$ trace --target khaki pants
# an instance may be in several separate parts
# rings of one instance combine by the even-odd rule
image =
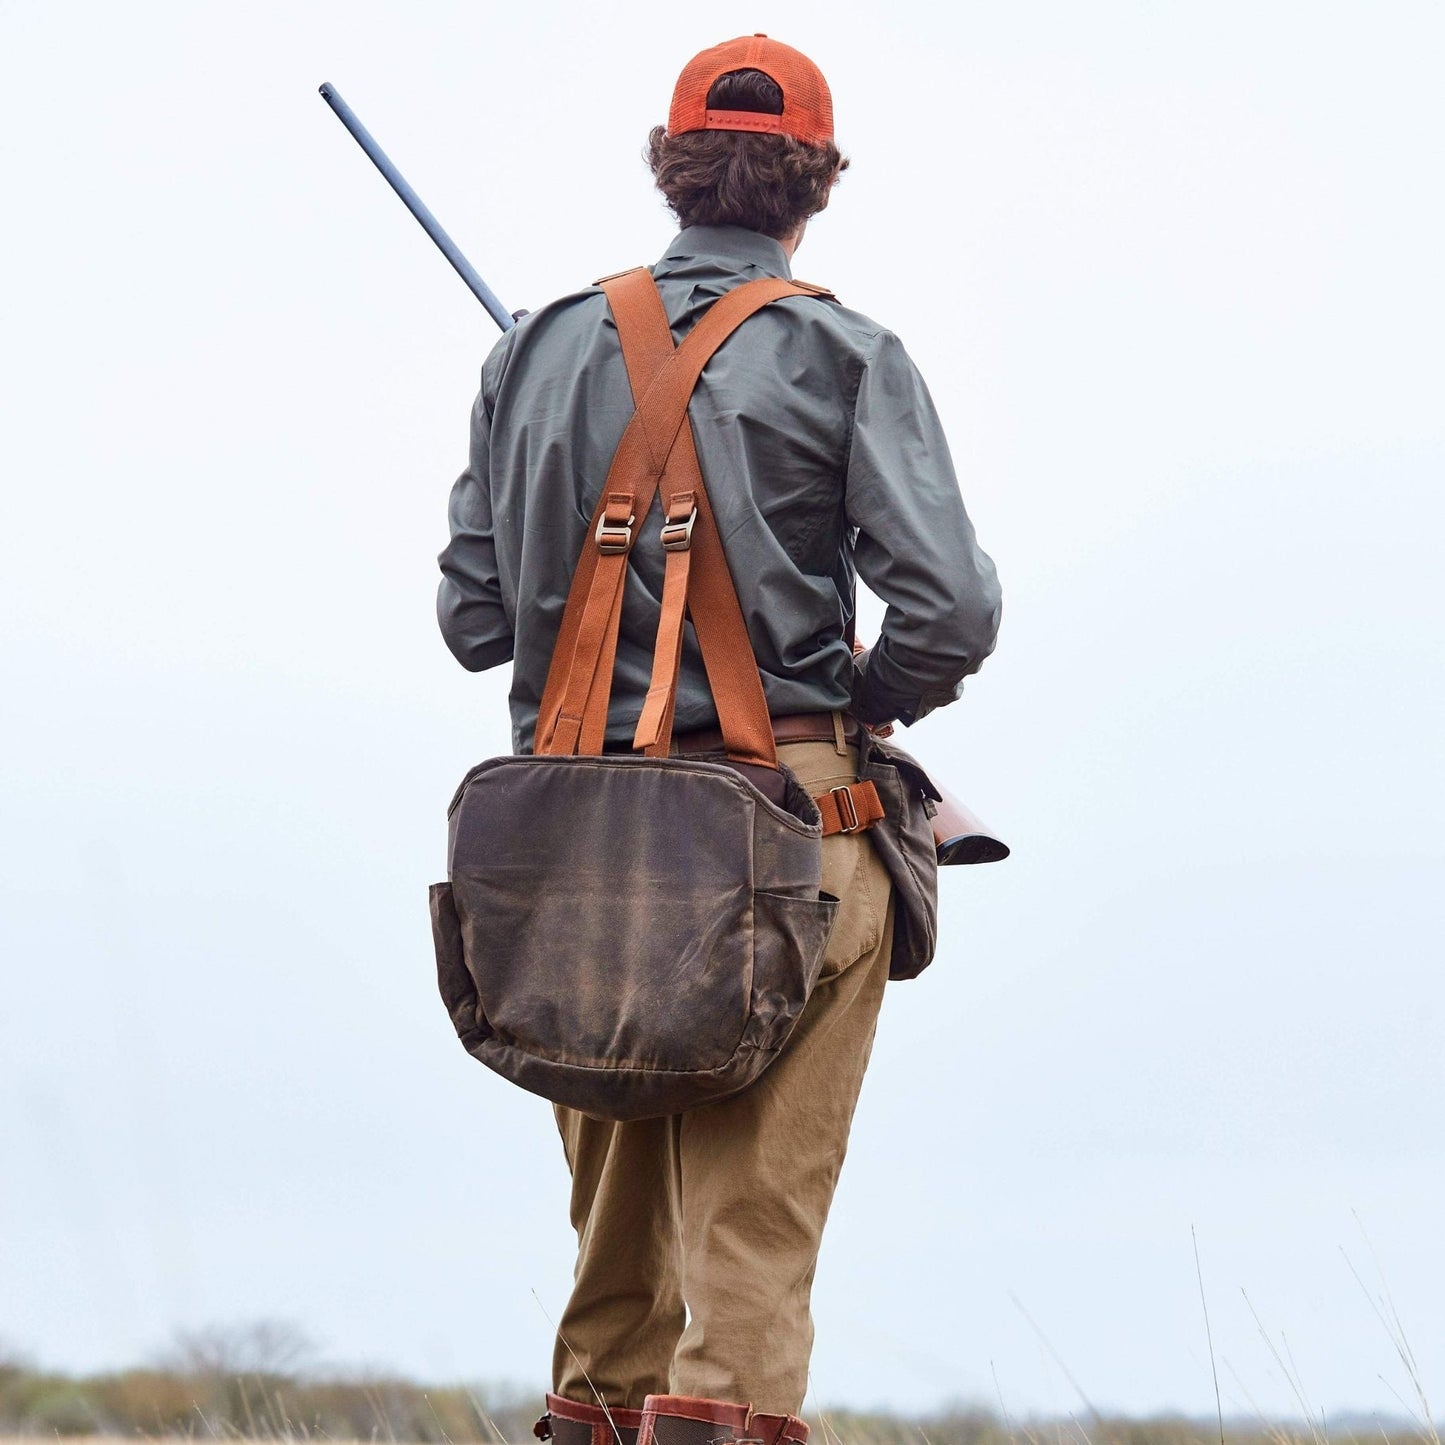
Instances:
[[[579,1239],[574,1291],[562,1317],[554,1361],[554,1393],[579,1401],[603,1400],[610,1407],[640,1408],[649,1392],[702,1396],[751,1404],[760,1411],[795,1414],[802,1406],[813,1335],[809,1299],[819,1245],[837,1181],[887,979],[892,931],[891,883],[866,833],[825,838],[822,888],[841,900],[818,985],[783,1053],[751,1087],[732,1099],[670,1117],[623,1123],[600,1122],[561,1105],[556,1112],[572,1177],[571,1217]],[[856,751],[840,755],[832,743],[783,743],[779,754],[813,794],[855,779]]]

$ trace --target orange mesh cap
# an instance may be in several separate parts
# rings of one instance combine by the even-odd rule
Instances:
[[[761,33],[728,41],[696,55],[683,70],[674,89],[667,129],[671,136],[702,129],[786,134],[808,145],[821,145],[833,139],[832,95],[819,68],[800,52]],[[745,68],[761,71],[778,84],[784,94],[782,115],[737,111],[708,110],[707,93],[722,75]]]

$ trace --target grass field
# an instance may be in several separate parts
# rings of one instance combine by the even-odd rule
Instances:
[[[1177,1419],[1004,1419],[985,1411],[916,1420],[831,1413],[810,1415],[813,1445],[1220,1445],[1335,1445],[1339,1442],[1380,1445],[1441,1445],[1437,1431],[1391,1428],[1382,1422],[1357,1419],[1339,1427],[1301,1422],[1255,1423],[1200,1421]],[[529,1411],[525,1422],[506,1410],[500,1420],[484,1409],[477,1417],[478,1431],[456,1436],[428,1432],[423,1441],[393,1434],[380,1420],[374,1432],[335,1436],[297,1421],[258,1422],[255,1432],[237,1428],[229,1421],[194,1419],[189,1428],[95,1435],[79,1431],[0,1434],[0,1445],[54,1445],[58,1438],[79,1445],[134,1445],[137,1440],[202,1440],[306,1442],[326,1441],[328,1445],[431,1445],[435,1441],[483,1442],[493,1445],[534,1445]]]
[[[171,1357],[153,1366],[85,1377],[44,1370],[18,1360],[0,1358],[0,1445],[35,1445],[60,1439],[112,1445],[139,1440],[200,1440],[439,1445],[536,1445],[531,1429],[542,1404],[542,1389],[424,1386],[407,1379],[333,1374],[320,1367],[302,1368],[306,1341],[286,1328],[259,1325],[246,1331],[184,1336]],[[1082,1403],[1077,1414],[1054,1418],[1013,1417],[986,1407],[957,1407],[916,1417],[804,1408],[813,1430],[811,1445],[1221,1445],[1330,1445],[1370,1441],[1377,1445],[1442,1445],[1412,1358],[1403,1351],[1417,1395],[1393,1420],[1363,1413],[1346,1419],[1306,1418],[1307,1403],[1298,1419],[1105,1418]]]
[[[1222,1436],[1217,1423],[1159,1419],[1083,1421],[1072,1419],[1008,1421],[982,1416],[961,1417],[954,1421],[913,1422],[829,1415],[826,1424],[814,1415],[812,1445],[956,1445],[1217,1445],[1222,1440],[1228,1445],[1335,1445],[1339,1442],[1380,1445],[1439,1445],[1439,1433],[1371,1428],[1357,1423],[1348,1428],[1322,1430],[1300,1423],[1248,1427],[1226,1422]],[[0,1434],[3,1445],[54,1445],[58,1438],[84,1445],[135,1445],[136,1440],[208,1439],[286,1441],[327,1441],[327,1445],[416,1445],[383,1432],[351,1438],[319,1435],[300,1430],[291,1434],[251,1436],[228,1430],[215,1435],[201,1428],[191,1433],[110,1435]],[[492,1445],[532,1445],[530,1428],[521,1434],[488,1433]]]

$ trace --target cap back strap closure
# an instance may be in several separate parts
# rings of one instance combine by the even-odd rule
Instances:
[[[765,133],[784,133],[784,120],[782,114],[721,110],[705,110],[703,129]]]
[[[685,610],[690,609],[729,757],[776,768],[776,751],[756,663],[706,493],[687,416],[687,402],[706,362],[737,326],[771,301],[790,295],[829,296],[822,288],[772,277],[735,287],[718,300],[676,349],[651,274],[643,268],[603,283],[618,327],[637,407],[615,454],[571,586],[538,718],[537,753],[600,753],[604,741],[627,561],[638,521],[646,516],[661,483],[664,487],[664,539],[668,562],[652,681],[634,742],[656,756],[669,747]]]

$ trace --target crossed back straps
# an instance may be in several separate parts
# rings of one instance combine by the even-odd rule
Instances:
[[[637,531],[660,489],[664,522],[659,538],[666,557],[659,623],[650,682],[632,744],[650,756],[666,756],[670,747],[686,613],[691,615],[727,754],[731,760],[777,768],[776,746],[756,661],[706,491],[687,414],[690,397],[706,362],[741,323],[774,300],[797,295],[834,299],[829,291],[806,283],[766,277],[725,292],[676,348],[655,282],[644,267],[601,281],[617,327],[636,408],[614,456],[575,570],[543,694],[534,751],[543,755],[599,754],[603,750],[628,559]]]

